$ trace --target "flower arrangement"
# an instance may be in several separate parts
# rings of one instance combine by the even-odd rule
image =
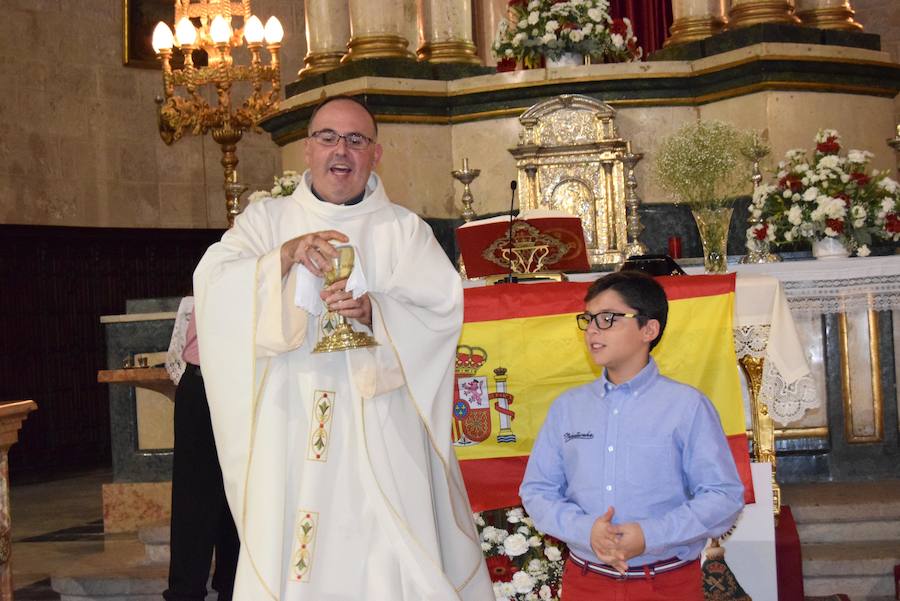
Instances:
[[[490,513],[505,516],[505,523],[499,527],[487,524],[484,514],[475,513],[474,517],[497,601],[554,601],[558,599],[565,558],[565,547],[563,543],[539,532],[521,507]]]
[[[281,176],[274,176],[274,186],[268,191],[261,190],[251,193],[248,197],[248,204],[261,200],[265,198],[284,196],[288,196],[292,194],[301,181],[302,174],[292,170],[285,170]]]
[[[611,19],[608,0],[509,0],[509,17],[501,20],[492,50],[499,60],[521,60],[527,68],[539,67],[543,58],[557,60],[565,53],[576,53],[613,62],[625,62],[641,58],[643,51],[638,45],[629,19]]]
[[[750,192],[750,162],[745,151],[753,142],[751,137],[728,124],[717,121],[696,121],[685,125],[663,140],[657,152],[654,166],[655,178],[663,189],[674,197],[677,202],[687,204],[692,208],[707,209],[732,205],[734,197]]]
[[[751,211],[755,217],[761,217],[762,221],[747,230],[748,240],[767,240],[776,244],[790,243],[802,240],[814,241],[835,238],[860,256],[867,256],[874,238],[900,242],[900,185],[888,176],[886,171],[869,170],[869,164],[874,154],[863,150],[850,150],[842,157],[840,137],[837,131],[828,129],[819,132],[815,139],[816,145],[811,158],[804,149],[789,150],[778,166],[777,183],[759,186],[754,193]]]

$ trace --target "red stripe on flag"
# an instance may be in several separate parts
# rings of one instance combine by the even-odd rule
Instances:
[[[518,492],[527,465],[528,455],[502,458],[464,460],[459,462],[472,510],[478,512],[493,509],[520,506],[521,502]],[[744,501],[746,505],[755,503],[749,459],[748,443],[745,432],[728,437],[728,443],[735,461],[740,478],[744,486]]]
[[[533,284],[499,284],[477,288],[465,289],[464,310],[464,321],[468,323],[519,318],[536,317],[580,312],[584,310],[584,298],[590,282],[550,282]],[[736,273],[722,275],[682,276],[668,276],[657,278],[665,290],[669,301],[732,293],[734,289]]]
[[[459,462],[472,509],[477,512],[492,509],[520,506],[521,502],[518,492],[528,460],[528,456],[511,457],[487,459],[465,460]]]
[[[749,456],[749,447],[746,433],[741,433],[726,437],[735,461],[739,476],[744,486],[744,500],[745,504],[751,504],[755,503],[755,498]]]

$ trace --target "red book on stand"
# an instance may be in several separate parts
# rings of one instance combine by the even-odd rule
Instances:
[[[457,228],[457,241],[466,269],[467,278],[475,278],[509,273],[511,265],[513,273],[528,273],[552,271],[563,272],[587,272],[589,267],[581,219],[559,211],[536,210],[522,212],[512,223],[512,235],[510,240],[510,216],[503,216],[470,222]]]

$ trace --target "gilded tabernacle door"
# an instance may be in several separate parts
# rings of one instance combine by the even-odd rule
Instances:
[[[630,152],[630,144],[618,137],[615,126],[615,110],[608,105],[583,95],[562,95],[532,106],[519,119],[523,127],[518,145],[510,150],[517,162],[520,210],[541,209],[559,210],[581,218],[589,260],[593,265],[622,263],[626,239],[625,171],[621,158]]]

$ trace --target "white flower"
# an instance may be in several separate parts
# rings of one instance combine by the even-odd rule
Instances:
[[[535,558],[530,560],[526,567],[526,569],[530,574],[535,575],[539,574],[545,571],[546,568],[545,561]]]
[[[577,43],[583,40],[585,36],[585,32],[582,30],[574,29],[569,31],[568,35],[570,40],[575,43]]]
[[[900,185],[896,181],[889,177],[886,177],[877,183],[877,186],[885,190],[891,194],[896,194],[900,189]]]
[[[513,576],[512,582],[515,587],[515,592],[523,594],[532,591],[535,583],[533,578],[525,571],[518,571]]]
[[[881,204],[881,211],[886,213],[891,212],[894,208],[896,204],[894,199],[888,198],[883,198]]]
[[[530,547],[535,548],[539,547],[542,543],[542,539],[539,537],[535,535],[532,536],[528,538],[528,543]]]
[[[787,199],[790,199],[792,195],[792,193],[790,189],[785,189],[783,193],[783,197]]]
[[[866,244],[860,246],[857,250],[857,255],[861,257],[865,257],[870,255],[872,253]]]
[[[477,512],[473,512],[473,519],[476,525],[481,526],[481,527],[485,526],[485,522],[481,513]]]
[[[555,20],[551,20],[546,23],[545,29],[548,33],[551,32],[555,32],[559,27],[559,22]]]
[[[504,55],[508,57],[512,57],[513,55],[514,54],[512,49],[511,48],[507,48],[504,53]]]
[[[562,558],[562,553],[558,547],[549,545],[545,546],[544,553],[547,558],[551,561],[558,561]]]
[[[829,237],[836,237],[839,235],[836,231],[829,227],[826,227],[824,231],[825,235]]]
[[[503,542],[504,551],[506,555],[512,558],[519,556],[527,552],[529,547],[526,538],[521,534],[517,533],[507,537]]]
[[[825,155],[818,161],[817,168],[821,170],[824,167],[830,169],[837,169],[840,164],[840,157],[836,155]]]
[[[512,596],[516,594],[516,589],[515,585],[511,582],[504,582],[500,584],[500,591],[502,595],[508,596]]]
[[[547,33],[544,35],[540,37],[541,41],[545,44],[551,44],[549,43],[554,42],[558,39],[557,38],[556,34],[552,33]]]
[[[271,189],[270,194],[274,197],[281,196],[285,193],[284,192],[282,188],[281,185],[277,184]]]
[[[594,24],[589,22],[583,26],[581,30],[585,35],[589,35],[593,30],[594,28]]]
[[[529,591],[531,592],[526,593],[524,600],[525,601],[538,601],[538,596],[533,591]]]
[[[539,598],[544,601],[550,601],[552,597],[552,592],[549,586],[543,584],[539,591]]]
[[[587,13],[589,18],[595,22],[599,23],[604,19],[604,14],[602,10],[596,7],[588,9]]]
[[[532,11],[528,16],[527,20],[530,25],[535,25],[538,21],[540,17],[538,12],[536,11]]]
[[[849,182],[850,178],[848,174],[844,173],[845,174],[841,174],[840,178],[843,183],[845,183]]]
[[[803,213],[802,208],[798,205],[792,205],[788,213],[787,218],[789,222],[793,225],[799,225],[802,221]]]
[[[809,187],[803,194],[802,198],[807,201],[812,201],[816,199],[819,195],[819,191],[817,187]]]
[[[482,541],[484,542],[481,542],[481,547],[482,551],[486,553],[490,551],[492,547],[491,543]]]
[[[517,27],[519,29],[526,29],[528,25],[527,19],[523,19],[519,21],[518,20]]]
[[[847,158],[850,163],[861,164],[868,163],[869,160],[874,157],[873,153],[868,151],[852,149],[847,152]]]
[[[537,9],[540,5],[540,1],[538,0],[531,0],[531,2],[529,2],[528,7],[527,7],[529,11],[533,11]]]
[[[511,44],[514,46],[518,46],[522,44],[527,38],[527,33],[523,32],[518,32],[513,38]]]
[[[795,171],[800,172],[804,172],[809,171],[810,167],[807,163],[804,162],[799,164],[794,167]]]
[[[623,37],[617,33],[611,34],[611,41],[615,47],[620,48],[624,47],[625,42]]]
[[[507,521],[510,523],[519,523],[524,516],[524,509],[520,507],[517,507],[512,509],[507,512]]]

